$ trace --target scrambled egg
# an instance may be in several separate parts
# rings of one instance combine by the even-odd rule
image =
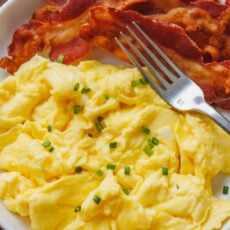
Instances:
[[[0,171],[0,198],[8,209],[22,216],[28,216],[31,221],[31,227],[35,230],[67,230],[84,229],[105,230],[109,229],[130,230],[142,229],[167,230],[208,230],[220,228],[223,221],[230,217],[230,201],[222,200],[213,197],[210,183],[213,177],[220,172],[230,174],[230,136],[204,116],[190,113],[180,114],[171,109],[145,82],[135,68],[123,68],[101,64],[96,61],[85,61],[76,67],[53,63],[36,55],[32,60],[22,66],[17,73],[0,83]]]

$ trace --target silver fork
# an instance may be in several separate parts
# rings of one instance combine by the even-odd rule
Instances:
[[[164,63],[152,52],[149,49],[145,44],[139,37],[135,31],[128,26],[126,27],[129,32],[129,35],[134,38],[147,54],[148,55],[148,59],[143,55],[127,36],[122,31],[120,33],[122,37],[134,53],[149,70],[158,81],[158,83],[152,79],[150,75],[146,71],[138,62],[136,58],[122,43],[116,36],[115,38],[116,42],[133,63],[139,70],[143,76],[149,83],[154,90],[170,105],[176,109],[182,111],[187,111],[191,110],[200,112],[207,115],[217,123],[225,130],[230,134],[230,121],[229,121],[211,106],[205,102],[203,93],[199,86],[194,82],[175,65],[157,45],[140,27],[136,22],[132,22],[133,25],[137,30],[158,54],[164,61]],[[161,72],[156,69],[148,60],[150,57],[152,60],[161,71]],[[169,81],[161,75],[163,72],[169,80]]]

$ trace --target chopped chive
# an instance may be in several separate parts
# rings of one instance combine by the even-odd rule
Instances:
[[[90,92],[92,90],[89,88],[84,87],[81,92],[82,94],[86,94]]]
[[[152,139],[152,143],[155,145],[158,145],[159,144],[159,140],[157,138],[153,137]]]
[[[148,144],[151,149],[154,147],[153,140],[152,142],[152,138],[149,138],[148,140]]]
[[[132,87],[135,87],[140,85],[144,85],[148,82],[144,79],[142,78],[135,80],[131,82]]]
[[[52,131],[52,127],[53,126],[49,125],[47,127],[48,132],[51,132]]]
[[[223,194],[228,195],[229,190],[229,186],[224,186],[223,189]]]
[[[98,131],[98,132],[102,132],[102,131],[104,128],[103,124],[99,121],[96,121],[95,125]]]
[[[114,170],[116,169],[116,165],[112,164],[107,164],[107,169]]]
[[[104,117],[102,116],[100,116],[96,119],[100,122],[104,120]]]
[[[110,97],[107,95],[103,95],[105,100],[109,100]]]
[[[109,148],[112,149],[116,148],[117,146],[117,142],[113,142],[109,144]]]
[[[130,175],[130,172],[131,170],[129,166],[125,166],[124,171],[125,176],[126,175]]]
[[[149,145],[146,145],[144,149],[144,153],[149,156],[152,156],[153,155],[153,151]]]
[[[144,134],[149,134],[150,133],[150,129],[147,128],[142,126],[141,128],[141,132],[146,133]]]
[[[81,205],[78,205],[74,210],[74,212],[80,212],[81,210]]]
[[[148,139],[148,145],[150,149],[151,147],[151,150],[154,146],[154,142],[153,144],[152,139],[153,138]]]
[[[99,176],[103,176],[104,174],[104,173],[101,169],[97,169],[96,172]]]
[[[168,175],[168,168],[164,167],[162,169],[162,174],[166,176]]]
[[[153,137],[153,138],[148,139],[148,144],[150,148],[153,148],[154,146],[159,144],[159,140],[157,138]]]
[[[127,195],[129,195],[129,190],[125,188],[121,190]]]
[[[79,83],[76,83],[74,87],[74,91],[77,91],[79,89],[80,85]]]
[[[89,137],[93,137],[93,136],[90,132],[88,135]]]
[[[177,189],[179,189],[179,185],[177,183],[176,185]]]
[[[80,114],[80,106],[79,105],[75,105],[73,109],[74,114],[77,115],[79,112]]]
[[[48,140],[47,140],[43,142],[42,145],[42,146],[46,148],[50,146],[51,146],[51,142]]]
[[[54,151],[54,147],[51,146],[50,150],[49,148],[49,152],[53,152]]]
[[[64,55],[59,55],[57,61],[59,63],[63,63],[64,59]]]
[[[81,173],[83,169],[81,166],[77,166],[75,169],[76,174],[77,173]]]
[[[99,204],[101,202],[101,198],[99,196],[95,195],[93,198],[93,201],[97,204]]]

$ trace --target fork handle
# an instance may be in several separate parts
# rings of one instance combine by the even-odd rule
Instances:
[[[202,103],[202,105],[201,103],[198,109],[199,111],[206,114],[207,115],[213,120],[217,123],[226,131],[227,131],[228,135],[230,132],[230,121],[222,115],[211,106],[210,105],[206,103]]]

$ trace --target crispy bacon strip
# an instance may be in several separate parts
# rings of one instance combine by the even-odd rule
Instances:
[[[219,20],[215,18],[211,17],[211,15],[206,11],[202,9],[196,7],[194,8],[179,8],[173,9],[166,14],[153,15],[152,18],[159,21],[163,21],[172,24],[170,23],[176,24],[184,28],[184,29],[189,36],[199,47],[202,51],[203,55],[203,59],[205,63],[216,61],[224,60],[230,58],[230,53],[227,52],[228,48],[226,45],[228,38],[224,35],[226,30],[227,20],[224,16],[228,10],[224,11],[222,16],[223,20]]]
[[[63,6],[63,5],[67,3],[68,0],[46,0],[47,3],[51,5]]]
[[[78,37],[66,43],[57,45],[57,46],[52,47],[50,54],[50,56],[51,60],[55,61],[58,59],[59,55],[63,55],[64,56],[64,60],[63,63],[67,64],[71,64],[75,62],[76,60],[78,61],[82,59],[89,54],[92,50],[92,45],[89,43]]]
[[[7,68],[8,72],[12,73],[16,71],[21,64],[27,61],[38,52],[41,52],[46,49],[52,49],[52,57],[53,59],[60,49],[61,44],[69,46],[69,43],[76,45],[76,42],[71,43],[72,40],[78,37],[79,31],[82,23],[84,23],[88,18],[87,9],[94,4],[96,0],[70,0],[66,1],[61,1],[61,4],[57,5],[55,4],[51,5],[47,5],[35,12],[30,22],[20,27],[14,34],[13,41],[9,47],[9,55],[13,58],[5,57],[0,60],[0,67]],[[76,58],[81,56],[84,57],[88,54],[91,46],[90,44],[87,45],[80,40],[76,39],[85,47],[81,49],[72,49],[76,52],[72,55]],[[73,58],[67,58],[67,60],[73,60]],[[52,1],[52,3],[56,3],[56,1]],[[59,6],[63,3],[63,7]],[[84,50],[87,53],[83,53]]]
[[[124,30],[126,25],[135,20],[148,34],[151,38],[155,40],[160,44],[168,48],[174,49],[178,53],[185,57],[190,58],[197,60],[201,60],[201,53],[199,49],[196,45],[186,34],[182,28],[175,25],[171,25],[157,21],[149,19],[148,17],[145,17],[138,13],[133,11],[124,11],[116,10],[112,8],[96,7],[91,10],[91,17],[93,21],[88,25],[82,28],[81,32],[81,36],[86,39],[91,39],[93,35],[97,36],[99,39],[103,34],[105,39],[109,39],[107,43],[101,44],[98,38],[94,39],[95,45],[104,46],[110,50],[113,47],[106,47],[106,45],[110,46],[111,41],[114,37],[114,35],[119,36],[119,31]],[[99,44],[96,42],[99,41]]]
[[[212,17],[216,18],[220,16],[222,12],[224,12],[228,7],[228,6],[221,4],[217,1],[213,0],[198,0],[194,2],[191,2],[190,5],[193,6],[198,7],[202,9],[203,9],[209,13]]]
[[[48,22],[53,24],[57,24],[58,23],[63,22],[74,19],[81,15],[84,12],[91,6],[96,3],[96,0],[83,0],[85,1],[79,0],[66,0],[68,1],[63,1],[59,2],[55,1],[55,5],[51,6],[47,5],[49,6],[43,8],[34,15],[34,19],[43,22]]]
[[[158,13],[166,13],[170,10],[174,8],[181,7],[185,6],[184,2],[180,0],[163,1],[161,0],[130,0],[128,1],[124,1],[126,2],[119,7],[120,8],[116,7],[116,8],[122,10],[133,10],[142,14],[147,15]]]
[[[170,48],[174,50],[178,53],[184,57],[199,60],[201,59],[201,52],[197,45],[190,39],[182,28],[178,26],[157,21],[149,19],[148,17],[145,17],[133,11],[121,11],[110,9],[109,12],[114,18],[119,20],[126,24],[128,24],[133,21],[137,22],[146,33],[154,40],[165,47]]]

